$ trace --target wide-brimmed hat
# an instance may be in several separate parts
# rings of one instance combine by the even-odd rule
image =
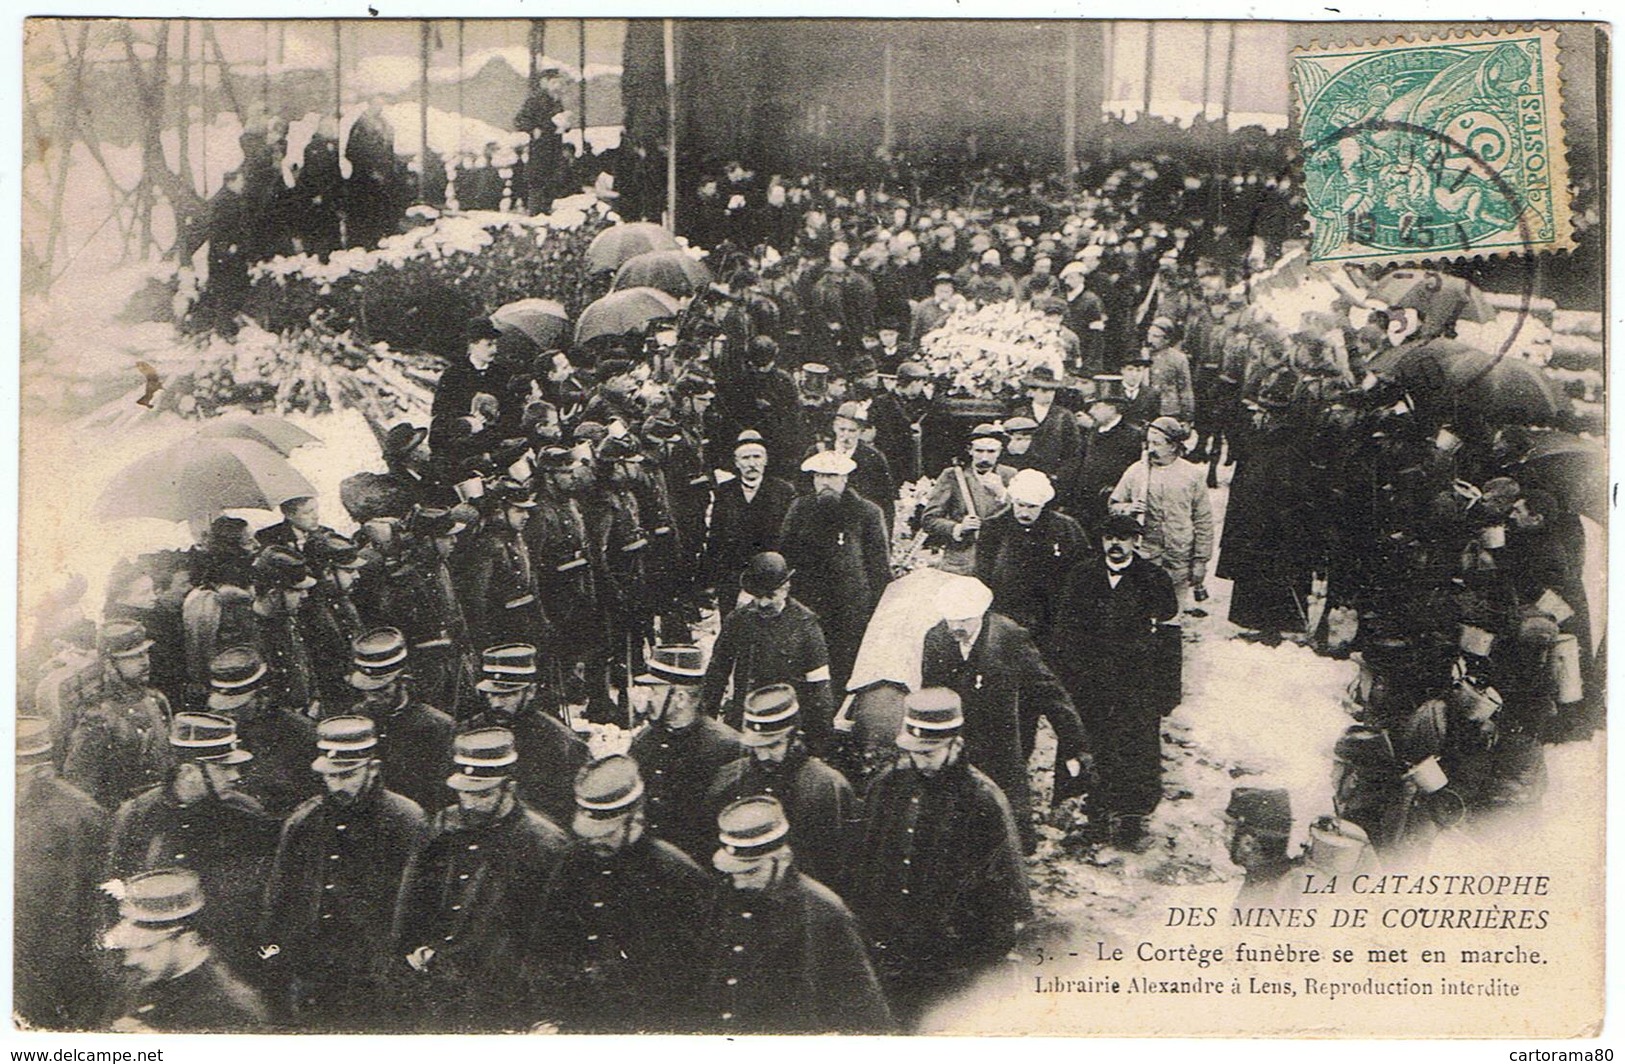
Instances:
[[[752,870],[760,860],[782,854],[788,847],[789,823],[783,807],[777,798],[759,794],[736,801],[723,808],[717,818],[720,847],[713,855],[713,867],[725,874]]]
[[[428,437],[428,430],[406,423],[401,423],[391,427],[388,431],[382,446],[383,455],[387,458],[404,456],[415,450]]]
[[[929,752],[962,733],[964,722],[961,696],[950,688],[930,687],[909,693],[904,700],[904,717],[895,741],[900,749],[913,752]]]
[[[319,774],[335,774],[347,772],[369,763],[376,756],[378,743],[375,722],[369,718],[358,714],[327,718],[317,723],[316,745],[320,753],[310,767]]]
[[[1063,382],[1052,367],[1045,365],[1039,365],[1030,370],[1022,379],[1023,387],[1034,388],[1034,387],[1058,390],[1063,386]]]
[[[473,730],[455,736],[453,742],[453,755],[454,773],[445,781],[451,789],[462,791],[485,791],[499,786],[512,775],[510,768],[518,759],[514,736],[510,729],[493,727]]]
[[[239,645],[222,650],[211,659],[209,665],[209,685],[208,708],[217,711],[232,710],[246,704],[267,680],[269,672],[267,663],[259,650],[251,645]]]

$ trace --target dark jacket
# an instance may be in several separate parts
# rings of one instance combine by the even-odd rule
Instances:
[[[1078,522],[1068,515],[1046,508],[1031,526],[1021,526],[1009,510],[989,520],[980,531],[976,557],[976,576],[994,592],[992,609],[1026,628],[1041,649],[1047,647],[1048,634],[1056,623],[1055,597],[1067,572],[1090,553],[1086,535]]]
[[[495,1030],[528,1026],[540,1017],[521,975],[535,915],[568,845],[568,837],[548,819],[515,802],[511,811],[488,824],[466,827],[460,807],[448,807],[435,816],[429,838],[406,867],[395,912],[392,966],[402,986],[397,999],[426,1030]],[[404,958],[424,945],[436,950],[425,971],[411,971]]]
[[[675,731],[653,722],[640,729],[632,740],[628,754],[637,761],[646,789],[645,813],[649,832],[707,866],[717,846],[717,827],[706,804],[706,796],[717,772],[742,754],[738,734],[731,727],[703,714],[691,727]]]
[[[67,740],[62,772],[64,778],[105,808],[116,808],[120,803],[165,779],[172,762],[167,730],[172,709],[166,697],[152,688],[133,688],[106,678],[89,692],[96,696],[78,707],[76,722]]]
[[[430,430],[428,441],[431,451],[439,455],[450,441],[455,421],[469,415],[474,395],[482,393],[503,399],[502,382],[506,371],[494,363],[484,371],[476,370],[465,354],[450,362],[442,373],[437,383],[432,404]]]
[[[755,554],[778,549],[784,518],[797,493],[789,482],[773,477],[765,477],[751,501],[746,503],[741,482],[737,478],[718,487],[713,504],[703,563],[706,582],[717,589],[719,609],[726,615],[733,608],[738,595],[740,574]]]
[[[793,585],[799,599],[818,616],[830,651],[832,671],[837,687],[843,687],[872,612],[891,577],[889,547],[879,507],[848,489],[837,499],[808,495],[797,498],[787,513],[781,536],[781,550],[790,566],[804,575]]]
[[[549,614],[561,621],[552,631],[554,655],[564,661],[586,660],[603,644],[602,625],[593,623],[600,613],[599,590],[586,517],[576,499],[544,486],[538,494],[538,504],[524,530],[538,593]]]
[[[96,941],[101,911],[99,891],[110,826],[110,815],[79,789],[59,778],[51,765],[19,769],[14,846],[14,1009],[33,1027],[58,1030],[86,1029],[100,1020],[105,994]]]
[[[1116,588],[1112,588],[1104,555],[1097,555],[1071,571],[1060,592],[1059,615],[1065,620],[1051,632],[1052,660],[1072,691],[1089,691],[1091,703],[1106,698],[1132,699],[1137,691],[1145,690],[1148,671],[1154,664],[1154,625],[1177,616],[1179,607],[1170,577],[1158,566],[1136,555],[1132,558]]]
[[[1030,852],[1037,840],[1031,822],[1027,767],[1022,738],[1021,716],[1047,717],[1056,734],[1059,762],[1081,753],[1084,739],[1082,726],[1070,696],[1039,653],[1029,634],[1012,620],[990,611],[986,615],[968,658],[961,656],[958,644],[943,621],[932,627],[924,638],[921,681],[923,687],[948,687],[961,695],[965,717],[965,753],[970,763],[988,775],[1003,791],[1013,813],[1024,847]]]
[[[841,900],[824,885],[792,868],[781,881],[766,891],[740,891],[724,885],[716,893],[698,959],[704,977],[696,1025],[707,1031],[751,1033],[886,1033],[894,1029],[891,1014],[871,966],[856,920]]]
[[[184,807],[176,801],[168,784],[153,788],[121,805],[113,823],[107,878],[123,879],[140,872],[173,867],[186,867],[198,873],[207,903],[199,918],[199,928],[216,949],[241,972],[257,961],[255,949],[266,875],[276,847],[279,825],[252,797],[234,791]]]
[[[238,717],[238,736],[243,746],[254,754],[254,760],[245,765],[241,787],[243,793],[257,800],[267,813],[280,821],[300,804],[321,790],[321,783],[310,767],[316,753],[316,727],[309,718],[287,709],[266,706],[250,717]],[[237,712],[226,714],[237,718]]]
[[[1000,960],[1014,944],[1019,924],[1032,916],[1025,869],[1010,806],[996,784],[962,758],[931,778],[904,764],[887,768],[874,779],[865,798],[866,819],[862,845],[856,852],[850,893],[883,980],[892,987],[935,982]]]
[[[280,945],[280,951],[265,963],[285,978],[296,978],[314,992],[327,988],[341,994],[379,970],[392,953],[392,923],[402,875],[409,860],[427,835],[428,823],[420,806],[398,794],[379,787],[352,806],[340,805],[329,796],[310,799],[285,821],[266,890],[266,910],[261,932],[262,943]]]
[[[464,561],[466,569],[454,574],[475,651],[506,642],[537,643],[542,629],[542,605],[537,596],[529,550],[524,538],[507,526],[488,522],[471,543]]]
[[[1082,450],[1081,432],[1074,412],[1057,402],[1052,404],[1035,432],[1031,446],[1024,456],[1026,468],[1036,469],[1052,477],[1068,462],[1078,457]],[[1031,401],[1021,403],[1011,416],[1022,415],[1036,419]]]
[[[455,797],[444,783],[452,772],[451,751],[455,726],[449,714],[403,695],[401,706],[384,713],[369,709],[364,702],[355,704],[348,712],[370,717],[374,721],[385,787],[419,806],[427,817],[452,803]]]
[[[599,857],[579,840],[570,847],[549,886],[546,902],[533,919],[532,961],[554,1020],[568,1033],[633,1033],[641,1031],[682,1031],[683,1012],[691,1000],[697,975],[694,961],[714,882],[695,862],[671,844],[646,834],[611,857]]]
[[[807,751],[799,742],[794,742],[784,762],[772,766],[745,755],[720,769],[710,788],[706,802],[712,823],[725,806],[740,799],[761,795],[777,797],[784,806],[790,827],[789,839],[799,867],[833,889],[844,890],[852,830],[861,814],[851,785],[841,773]]]
[[[829,652],[816,614],[792,597],[776,615],[768,617],[752,603],[727,615],[713,646],[703,685],[701,712],[719,717],[734,728],[742,725],[742,699],[754,689],[770,684],[788,683],[795,687],[805,728],[816,737],[828,733],[834,710],[830,689]],[[726,707],[722,700],[731,688]]]
[[[267,685],[272,692],[272,704],[304,714],[318,695],[317,680],[304,622],[302,616],[279,613],[268,616],[255,611],[251,615],[254,628],[254,642],[266,660],[270,673]]]
[[[1054,478],[1057,495],[1053,505],[1076,519],[1089,537],[1094,537],[1107,514],[1109,497],[1125,470],[1142,455],[1144,443],[1143,432],[1125,416],[1108,431],[1092,431],[1085,437],[1081,457],[1065,465]],[[1099,545],[1091,542],[1091,549]]]

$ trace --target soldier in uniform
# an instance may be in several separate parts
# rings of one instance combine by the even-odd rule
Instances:
[[[595,558],[599,559],[600,595],[609,624],[608,650],[613,654],[612,670],[621,685],[627,684],[641,665],[642,645],[652,635],[648,596],[645,581],[649,537],[639,500],[632,486],[643,458],[635,441],[625,437],[606,437],[596,452],[596,487],[585,510]]]
[[[376,628],[353,640],[349,686],[359,695],[350,712],[371,719],[382,756],[378,761],[383,786],[421,806],[428,816],[446,802],[442,782],[449,769],[449,752],[455,727],[452,717],[416,697],[412,663],[403,633],[397,628]]]
[[[459,691],[464,673],[464,662],[473,652],[460,598],[448,565],[459,536],[468,527],[456,509],[417,508],[407,520],[408,544],[403,556],[388,570],[388,606],[382,613],[401,629],[409,644],[417,690],[431,704],[445,708],[448,713],[459,710]]]
[[[236,790],[243,766],[254,756],[238,745],[236,722],[217,714],[180,712],[171,721],[170,744],[178,761],[166,783],[127,801],[118,810],[112,826],[108,878],[126,880],[140,872],[177,866],[197,872],[212,901],[199,923],[206,937],[241,972],[253,963],[265,875],[275,849],[278,824],[256,800]]]
[[[574,808],[573,781],[576,773],[588,759],[587,745],[556,717],[539,706],[539,681],[535,647],[528,644],[505,644],[487,648],[482,655],[482,678],[475,687],[485,697],[486,709],[467,722],[468,728],[502,728],[512,733],[517,749],[517,763],[511,772],[520,798],[531,809],[559,824],[568,823]]]
[[[658,485],[672,530],[667,547],[673,557],[667,612],[661,615],[662,639],[673,642],[688,636],[681,627],[700,619],[693,601],[700,549],[704,541],[706,510],[711,500],[709,475],[701,463],[698,449],[679,425],[667,417],[656,415],[645,420],[643,430],[651,484]],[[663,537],[657,531],[654,542],[659,546]]]
[[[350,642],[366,628],[357,600],[352,596],[367,561],[354,541],[337,533],[315,535],[307,540],[304,552],[310,572],[317,582],[303,608],[301,622],[306,632],[320,700],[336,709],[347,701],[349,694],[346,679],[350,664]]]
[[[832,452],[820,452],[802,463],[803,471],[813,474],[814,494],[798,497],[788,509],[780,539],[780,550],[790,567],[810,575],[800,590],[800,600],[818,616],[829,649],[832,688],[843,691],[871,615],[891,577],[889,545],[880,508],[849,489],[847,478],[855,467],[851,458]]]
[[[525,487],[517,482],[502,477],[486,493],[492,510],[468,548],[460,583],[465,616],[474,645],[482,647],[511,641],[535,644],[544,624],[529,548],[523,533],[536,504]]]
[[[210,663],[209,709],[234,720],[240,738],[255,751],[255,765],[247,771],[241,790],[256,799],[270,815],[280,820],[320,789],[309,770],[307,757],[316,730],[310,718],[271,703],[270,672],[264,659],[255,647],[242,646],[223,649]]]
[[[799,738],[801,714],[794,689],[788,684],[776,684],[753,690],[744,700],[742,741],[749,753],[720,769],[707,795],[707,808],[714,813],[736,800],[754,795],[769,795],[779,799],[790,820],[790,839],[803,872],[839,892],[844,890],[851,829],[859,818],[857,799],[846,777],[810,752]]]
[[[789,838],[791,826],[778,799],[755,795],[729,805],[717,817],[720,848],[713,854],[713,866],[730,878],[732,888],[718,891],[698,956],[702,985],[697,1019],[706,1029],[745,1033],[888,1033],[894,1029],[893,1018],[867,955],[857,922],[838,895],[799,870]]]
[[[305,628],[301,616],[305,602],[316,581],[310,575],[303,555],[290,547],[280,545],[263,548],[253,562],[254,601],[251,608],[254,625],[254,642],[270,671],[269,684],[276,704],[301,713],[310,712],[317,699],[317,682]],[[212,657],[206,666],[212,667]]]
[[[830,735],[834,708],[830,685],[829,654],[817,616],[791,594],[792,572],[781,554],[766,551],[753,557],[739,580],[751,603],[725,616],[706,671],[701,709],[707,716],[719,716],[733,728],[742,724],[744,695],[767,684],[792,684],[802,709],[804,735],[815,749],[822,749]],[[724,707],[724,696],[731,688],[732,696]]]
[[[170,766],[167,736],[171,707],[166,697],[148,685],[151,669],[149,652],[152,642],[138,623],[118,621],[104,625],[97,640],[102,666],[101,682],[86,691],[91,697],[78,708],[63,764],[63,777],[105,808],[115,808],[127,799],[163,781]]]
[[[590,667],[602,661],[606,636],[591,537],[587,519],[577,498],[578,488],[574,457],[568,448],[555,446],[543,448],[538,457],[537,507],[525,529],[540,599],[560,622],[553,627],[547,655],[551,693],[566,707],[588,702]]]
[[[876,966],[899,1021],[907,1027],[938,999],[965,986],[1006,955],[1032,911],[1019,837],[1004,792],[965,757],[965,719],[958,694],[944,688],[925,688],[907,695],[897,743],[905,757],[876,776],[866,796],[864,841],[855,856],[851,896],[869,940]]]
[[[784,518],[797,492],[788,481],[767,476],[768,453],[760,433],[749,429],[740,434],[733,451],[733,462],[739,476],[719,486],[713,505],[703,564],[706,583],[715,588],[718,611],[725,620],[739,603],[739,575],[753,557],[763,552],[777,549]]]
[[[16,724],[17,803],[14,860],[14,1011],[28,1026],[57,1030],[83,1030],[100,1021],[106,990],[95,956],[95,935],[100,913],[98,885],[107,847],[110,816],[86,794],[59,776],[53,763],[50,722],[40,717],[18,717]]]
[[[711,878],[681,850],[651,834],[646,818],[646,792],[638,763],[626,755],[611,755],[583,767],[574,782],[576,809],[572,823],[574,838],[548,888],[547,899],[533,920],[532,959],[558,1027],[567,1032],[621,1033],[680,1030],[693,992],[693,960],[713,888]]]
[[[315,745],[318,755],[309,768],[321,777],[326,793],[301,805],[284,824],[269,881],[261,951],[270,979],[284,991],[281,1004],[302,1029],[365,1030],[380,987],[379,978],[392,950],[391,930],[396,898],[406,864],[426,836],[427,822],[420,805],[384,787],[378,736],[373,721],[365,716],[336,716],[319,723]]]
[[[1035,851],[1037,838],[1032,822],[1026,751],[1040,715],[1048,720],[1057,738],[1056,764],[1075,778],[1080,775],[1084,732],[1072,699],[1040,654],[1029,633],[1006,617],[990,611],[992,592],[978,580],[966,577],[945,584],[936,597],[942,620],[927,632],[923,641],[921,685],[951,689],[959,696],[965,718],[964,743],[967,760],[1001,787],[1015,817],[1025,854]]]
[[[560,864],[569,837],[544,816],[525,807],[512,774],[519,759],[512,732],[502,728],[480,728],[456,736],[453,754],[454,772],[446,781],[458,799],[435,816],[429,838],[407,865],[395,914],[393,970],[398,982],[395,1000],[403,1009],[403,1018],[427,1031],[495,1031],[527,1028],[539,1018],[522,974],[536,909]]]
[[[714,825],[705,804],[706,794],[718,771],[742,753],[738,732],[701,710],[700,680],[704,674],[699,647],[657,645],[652,652],[644,674],[636,678],[637,692],[633,708],[646,721],[632,738],[629,753],[639,766],[649,794],[643,813],[649,833],[670,843],[698,861],[707,858],[711,851]]]
[[[102,946],[122,953],[122,965],[137,971],[140,984],[123,1015],[112,1023],[112,1031],[123,1033],[249,1033],[266,1026],[270,1015],[261,996],[242,981],[215,951],[208,932],[208,906],[199,872],[183,868],[167,868],[136,874],[125,881],[119,907],[120,922],[107,931]]]

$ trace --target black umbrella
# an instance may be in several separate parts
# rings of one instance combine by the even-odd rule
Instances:
[[[1550,492],[1572,512],[1582,514],[1601,524],[1606,524],[1608,511],[1607,455],[1604,446],[1598,441],[1564,432],[1555,431],[1538,435],[1529,451],[1516,468],[1515,477],[1523,488],[1537,487]]]
[[[1499,424],[1550,425],[1557,423],[1568,408],[1566,401],[1538,365],[1510,353],[1490,353],[1453,340],[1436,340],[1402,352],[1394,364],[1392,375],[1428,412],[1447,417],[1459,410]]]

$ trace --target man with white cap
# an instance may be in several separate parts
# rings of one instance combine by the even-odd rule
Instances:
[[[730,804],[717,815],[719,847],[711,863],[730,880],[732,889],[718,890],[697,958],[702,980],[694,1023],[707,1031],[774,1034],[888,1033],[894,1029],[892,1016],[865,949],[864,938],[851,911],[832,890],[799,870],[790,840],[790,825],[782,804],[771,796],[751,796]]]
[[[106,985],[95,951],[95,936],[102,914],[101,883],[111,817],[86,794],[59,776],[52,760],[53,742],[51,722],[42,717],[21,716],[16,719],[16,807],[14,863],[13,1009],[28,1025],[40,1029],[73,1030],[88,1028],[104,1018]]]
[[[943,550],[938,569],[966,576],[975,571],[976,540],[983,524],[1008,506],[1006,487],[1018,470],[1000,462],[1006,435],[1001,425],[981,422],[972,429],[966,456],[941,472],[927,497],[921,516],[921,527],[930,537],[929,543]]]
[[[705,544],[701,579],[715,589],[718,609],[724,619],[738,606],[740,574],[756,554],[777,549],[785,516],[797,492],[788,481],[767,475],[768,451],[761,434],[751,429],[741,433],[734,445],[733,462],[738,476],[717,487]]]
[[[553,1021],[566,1033],[626,1033],[680,1030],[695,985],[693,961],[714,887],[713,879],[678,848],[652,835],[646,817],[648,793],[638,763],[626,755],[611,755],[588,764],[576,775],[572,842],[531,925],[534,933],[529,949]]]
[[[849,782],[841,773],[808,751],[800,736],[802,715],[794,687],[780,682],[753,690],[744,700],[744,724],[739,735],[747,753],[719,770],[710,786],[705,806],[713,815],[731,802],[754,795],[769,795],[781,800],[791,823],[791,836],[802,870],[836,891],[844,891],[850,824],[856,820],[859,803]]]
[[[855,465],[850,457],[827,451],[811,455],[802,464],[803,471],[812,474],[814,493],[796,498],[787,512],[780,539],[780,550],[791,569],[817,577],[795,587],[801,601],[818,616],[829,648],[832,690],[843,692],[867,624],[891,575],[889,546],[880,507],[856,494],[847,484]]]
[[[986,585],[970,576],[945,581],[935,601],[942,619],[926,633],[923,644],[921,686],[952,689],[961,699],[965,721],[964,740],[967,759],[1001,787],[1015,816],[1024,852],[1033,853],[1038,838],[1032,824],[1026,753],[1031,748],[1023,730],[1035,730],[1038,717],[1046,717],[1057,736],[1057,763],[1072,777],[1079,776],[1085,734],[1070,696],[1042,657],[1028,632],[1005,616],[990,611],[993,595]]]
[[[943,687],[926,687],[907,695],[896,743],[903,757],[876,776],[866,796],[864,840],[855,853],[850,898],[861,920],[875,964],[900,1022],[906,1027],[941,999],[964,987],[1007,954],[1032,910],[1020,842],[1006,794],[966,757],[966,720],[959,695]]]
[[[1019,471],[1007,487],[1011,507],[983,524],[976,555],[976,576],[993,592],[992,608],[1027,629],[1041,650],[1046,644],[1048,633],[1056,620],[1053,598],[1066,572],[1088,554],[1087,539],[1078,521],[1049,507],[1056,494],[1048,476],[1033,468]]]
[[[208,907],[198,872],[183,868],[166,868],[138,874],[123,883],[119,904],[120,921],[104,934],[103,948],[122,952],[122,965],[138,972],[138,987],[124,1014],[110,1026],[114,1032],[207,1033],[246,1033],[264,1027],[269,1017],[264,1001],[216,956],[202,927]]]
[[[452,775],[445,781],[458,800],[435,816],[429,839],[406,866],[394,918],[394,971],[402,1019],[426,1031],[496,1031],[528,1026],[534,1021],[532,997],[521,975],[536,908],[561,862],[569,837],[554,823],[520,802],[513,772],[519,758],[511,730],[489,727],[463,732],[454,739]]]
[[[656,645],[649,656],[645,673],[634,679],[633,714],[645,723],[632,737],[629,753],[638,765],[648,792],[643,814],[649,833],[670,843],[697,861],[707,859],[713,844],[714,827],[704,799],[717,772],[741,754],[738,732],[702,709],[701,684],[706,674],[700,647],[690,645]]]
[[[279,823],[254,799],[236,789],[244,767],[254,755],[239,745],[236,721],[220,714],[179,712],[170,723],[169,741],[176,763],[167,782],[123,803],[113,823],[107,872],[110,879],[125,880],[143,871],[176,866],[197,872],[212,902],[201,923],[210,941],[242,972],[254,961],[265,876],[276,846]]]
[[[279,1005],[303,1026],[345,1030],[365,1027],[375,996],[382,990],[375,979],[392,947],[391,931],[397,892],[407,862],[427,835],[428,822],[419,804],[384,787],[379,737],[373,720],[364,716],[335,716],[318,724],[311,770],[321,778],[325,793],[304,803],[285,821],[266,891],[266,911],[261,930],[263,969],[281,991]]]
[[[1206,615],[1197,604],[1206,598],[1205,577],[1214,546],[1214,518],[1201,466],[1180,459],[1188,433],[1182,422],[1164,415],[1153,420],[1146,430],[1146,453],[1124,471],[1111,495],[1111,509],[1128,513],[1140,519],[1145,529],[1139,552],[1170,575],[1187,613],[1193,616]]]

